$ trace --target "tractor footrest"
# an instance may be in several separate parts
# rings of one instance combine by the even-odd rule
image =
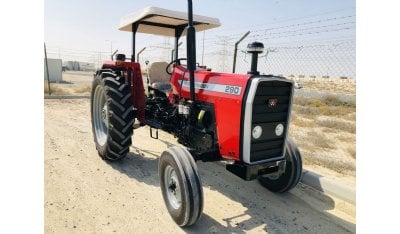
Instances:
[[[272,175],[284,173],[286,161],[284,160],[280,160],[282,161],[277,161],[259,164],[252,165],[235,162],[234,164],[228,164],[226,165],[226,169],[244,180],[248,181],[256,179],[259,176],[269,174],[267,175]]]
[[[155,128],[150,127],[150,137],[154,139],[158,139],[158,130],[159,129]],[[153,129],[155,129],[155,135],[153,135]]]

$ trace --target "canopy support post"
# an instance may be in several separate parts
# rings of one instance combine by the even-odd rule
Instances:
[[[174,48],[175,55],[175,59],[179,59],[178,58],[178,48],[180,44],[179,43],[179,39],[181,36],[184,30],[184,27],[176,27],[175,30],[175,50]],[[174,59],[174,58],[173,57],[171,63]]]
[[[136,33],[138,28],[139,22],[137,22],[132,24],[132,47],[131,62],[135,62],[135,45]]]
[[[190,99],[194,104],[195,100],[195,79],[194,72],[196,69],[196,42],[195,33],[196,33],[193,22],[193,15],[192,0],[188,0],[188,17],[187,38],[187,67],[189,72],[190,84]]]

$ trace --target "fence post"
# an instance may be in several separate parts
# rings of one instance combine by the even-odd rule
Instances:
[[[238,44],[245,38],[250,34],[250,31],[246,32],[235,44],[233,59],[233,66],[232,73],[235,73],[236,64],[237,50]]]
[[[145,47],[143,47],[137,54],[137,59],[136,59],[139,64],[139,57],[142,52],[147,48]]]
[[[115,55],[118,51],[118,49],[114,51],[111,56],[111,61],[113,61],[114,54]]]
[[[50,83],[50,79],[49,75],[48,64],[47,55],[46,46],[44,42],[44,46],[45,60],[46,65],[47,77],[48,85],[49,95],[51,95]]]

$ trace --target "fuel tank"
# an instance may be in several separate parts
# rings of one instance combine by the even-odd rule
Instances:
[[[222,73],[212,72],[199,69],[195,71],[195,97],[197,101],[210,103],[214,105],[216,126],[217,130],[218,143],[221,156],[228,159],[240,160],[240,136],[242,103],[250,75]],[[172,91],[170,95],[171,102],[174,95],[181,98],[190,99],[190,89],[189,74],[185,67],[177,64],[171,77]]]

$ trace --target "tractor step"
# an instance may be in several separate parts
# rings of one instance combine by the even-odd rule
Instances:
[[[158,139],[158,128],[154,128],[150,127],[150,137],[154,139]],[[155,136],[153,136],[153,129],[155,129]]]
[[[154,139],[158,139],[158,129],[162,129],[162,124],[159,124],[161,123],[153,119],[146,119],[146,120],[145,124],[149,126],[150,128],[150,137]],[[153,134],[153,130],[155,130],[155,135]]]

